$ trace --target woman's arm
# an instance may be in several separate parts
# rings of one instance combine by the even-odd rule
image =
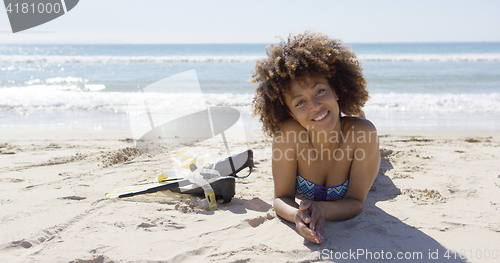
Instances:
[[[288,221],[296,223],[296,227],[300,234],[312,242],[319,243],[324,242],[320,234],[323,230],[324,220],[324,216],[321,214],[322,210],[318,208],[317,204],[313,202],[302,202],[300,205],[295,202],[295,185],[297,169],[297,161],[296,154],[298,142],[292,140],[297,137],[292,134],[298,135],[304,128],[294,120],[289,120],[280,127],[281,133],[274,136],[273,141],[272,171],[274,182],[274,200],[273,205],[277,215]],[[293,136],[288,136],[290,132]]]
[[[343,220],[351,218],[357,215],[361,212],[368,193],[378,173],[380,162],[380,158],[377,131],[373,124],[367,120],[355,118],[353,121],[350,134],[358,136],[355,140],[354,150],[356,154],[354,155],[350,170],[348,190],[344,198],[340,200],[332,202],[326,201],[318,202],[319,207],[324,210],[325,220]]]
[[[295,222],[295,216],[300,207],[295,201],[295,184],[297,168],[296,149],[296,142],[288,140],[294,136],[287,136],[288,133],[292,132],[296,132],[297,127],[295,127],[294,120],[289,120],[281,125],[280,130],[281,132],[273,137],[272,152],[272,170],[274,185],[274,208],[277,214],[284,219],[291,222]]]

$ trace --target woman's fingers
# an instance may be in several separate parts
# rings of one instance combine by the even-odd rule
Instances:
[[[310,203],[312,204],[307,204],[309,205],[309,209],[308,209],[310,213],[311,217],[311,222],[309,226],[314,232],[316,229],[316,223],[318,219],[319,215],[320,214],[318,210],[320,209],[316,203]]]
[[[319,237],[322,243],[324,240],[324,225],[325,223],[324,218],[318,225],[317,230],[316,230]]]
[[[307,225],[302,222],[297,224],[296,225],[297,229],[301,235],[310,241],[316,243],[321,243],[321,241],[318,237],[317,233],[309,228]]]
[[[310,241],[314,243],[321,243],[323,242],[323,238],[321,237],[317,231],[313,231],[313,230],[309,228],[305,228],[303,233],[300,234]]]
[[[313,202],[309,200],[302,200],[299,206],[300,213],[303,217],[301,218],[303,219],[305,223],[309,224],[311,221],[311,213],[310,208]]]
[[[305,200],[301,202],[297,216],[300,222],[296,222],[296,226],[301,235],[308,239],[310,241],[316,243],[322,243],[323,239],[319,231],[323,231],[324,222],[324,218],[323,213],[318,205],[313,202],[308,200]]]
[[[322,235],[324,234],[325,218],[324,215],[324,211],[322,210],[318,210],[318,214],[319,214],[316,221],[316,230],[322,239]]]
[[[322,235],[324,231],[324,224],[325,220],[324,217],[324,213],[321,207],[315,203],[311,205],[309,210],[311,211],[311,222],[309,226],[315,233],[315,235],[318,241],[317,243],[319,243],[323,242],[323,238]]]
[[[311,221],[311,215],[309,210],[304,210],[306,211],[300,210],[299,210],[297,214],[302,221],[306,224],[309,224]]]
[[[303,211],[308,210],[310,208],[313,203],[313,201],[307,200],[302,200],[299,206],[299,209]]]
[[[311,219],[309,210],[304,211],[300,210],[296,214],[295,218],[296,228],[302,236],[309,240],[310,241],[316,243],[320,243],[320,240],[319,240],[316,232],[311,229],[308,225],[310,223]]]
[[[314,230],[315,234],[316,237],[318,241],[317,243],[322,243],[324,240],[323,236],[324,232],[324,217],[320,216],[320,217],[315,218],[315,221],[314,218],[310,225],[313,225],[312,230]],[[313,224],[314,222],[314,226]]]

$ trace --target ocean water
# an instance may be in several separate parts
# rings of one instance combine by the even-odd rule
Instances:
[[[159,112],[191,112],[199,106],[226,106],[238,109],[251,129],[260,129],[257,119],[250,118],[251,103],[256,85],[249,82],[256,61],[265,57],[265,44],[188,44],[180,45],[0,45],[0,130],[130,130],[130,100],[151,84],[163,79],[194,70],[201,97],[197,97],[181,83],[169,94],[150,93],[155,110]],[[500,130],[500,43],[349,44],[357,55],[361,63],[371,97],[364,109],[367,116],[380,130]],[[197,101],[185,99],[196,97]]]

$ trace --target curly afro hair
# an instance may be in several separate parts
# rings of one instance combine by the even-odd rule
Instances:
[[[263,130],[266,135],[272,136],[279,131],[279,125],[291,117],[290,112],[284,101],[285,97],[290,91],[290,81],[299,80],[303,77],[321,75],[326,77],[330,85],[339,98],[338,102],[340,111],[345,115],[350,116],[359,114],[369,96],[366,87],[367,83],[362,74],[362,70],[356,56],[349,47],[343,46],[339,40],[333,40],[322,34],[307,32],[294,36],[290,35],[286,42],[282,39],[279,45],[270,44],[266,49],[267,59],[256,62],[255,72],[250,81],[258,84],[252,104],[254,116],[260,114],[260,120],[263,124]]]

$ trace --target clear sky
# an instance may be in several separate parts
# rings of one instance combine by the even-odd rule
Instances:
[[[23,32],[13,34],[5,10],[0,10],[0,44],[11,43],[71,43],[75,44],[102,43],[260,43],[277,42],[276,36],[286,37],[290,32],[299,33],[309,29],[323,33],[350,43],[393,42],[474,42],[491,41],[500,42],[500,0],[383,0],[303,1],[288,0],[284,1],[251,1],[233,0],[229,1],[183,0],[80,0],[79,4],[68,13],[50,22]]]

